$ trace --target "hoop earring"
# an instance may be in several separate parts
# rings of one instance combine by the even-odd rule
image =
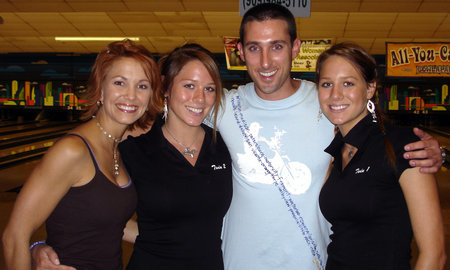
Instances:
[[[167,121],[168,111],[168,98],[166,97],[164,97],[164,101],[163,114],[162,118],[166,121]]]
[[[375,111],[375,104],[370,100],[368,100],[367,105],[367,109],[372,115],[372,122],[376,123],[377,121],[377,117]]]

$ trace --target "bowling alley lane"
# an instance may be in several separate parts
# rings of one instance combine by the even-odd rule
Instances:
[[[7,141],[11,141],[15,139],[35,137],[45,135],[52,134],[72,129],[81,123],[80,122],[66,123],[68,122],[60,123],[47,123],[38,123],[28,124],[9,126],[0,126],[0,143],[6,143]]]
[[[48,121],[31,121],[26,123],[16,123],[18,122],[7,124],[9,123],[4,123],[0,124],[0,136],[2,137],[7,134],[21,134],[26,135],[28,131],[32,134],[38,133],[46,129],[50,131],[60,129],[57,127],[73,126],[80,123],[78,122],[73,122],[73,123],[65,121],[64,122]]]

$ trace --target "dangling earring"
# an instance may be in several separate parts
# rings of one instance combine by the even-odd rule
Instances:
[[[376,123],[377,121],[377,117],[375,111],[375,104],[370,100],[368,100],[367,105],[367,109],[372,115],[372,122]]]
[[[317,122],[319,122],[322,118],[323,113],[322,112],[321,108],[319,108],[319,114],[318,112]]]
[[[164,97],[164,101],[163,114],[162,118],[166,121],[167,121],[168,109],[168,98],[166,97]]]

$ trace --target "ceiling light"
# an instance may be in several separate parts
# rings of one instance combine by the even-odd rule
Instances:
[[[126,39],[128,39],[134,41],[139,41],[139,37],[55,37],[55,40],[58,41],[120,41]]]

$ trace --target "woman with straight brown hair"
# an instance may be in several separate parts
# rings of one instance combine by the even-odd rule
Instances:
[[[164,119],[158,118],[148,133],[136,138],[130,137],[119,146],[129,173],[135,181],[138,195],[137,217],[139,232],[127,270],[141,269],[166,270],[188,269],[205,270],[223,270],[221,243],[222,220],[230,205],[232,193],[231,159],[225,144],[218,132],[202,123],[213,109],[212,123],[216,117],[218,109],[221,105],[223,93],[218,66],[209,52],[198,44],[187,44],[174,50],[160,60],[160,67],[162,79],[161,96]]]
[[[339,129],[332,143],[324,150],[334,157],[331,172],[321,191],[319,198],[320,208],[324,216],[332,225],[331,242],[328,246],[327,270],[347,270],[358,269],[390,270],[411,269],[410,263],[411,253],[410,246],[413,233],[418,246],[419,254],[414,269],[438,270],[443,269],[445,263],[444,232],[437,187],[434,175],[420,173],[419,168],[412,168],[407,160],[403,159],[404,145],[418,140],[411,129],[396,127],[385,121],[372,100],[377,86],[377,72],[375,60],[360,46],[352,43],[339,43],[324,51],[318,58],[316,70],[316,80],[321,111]]]

